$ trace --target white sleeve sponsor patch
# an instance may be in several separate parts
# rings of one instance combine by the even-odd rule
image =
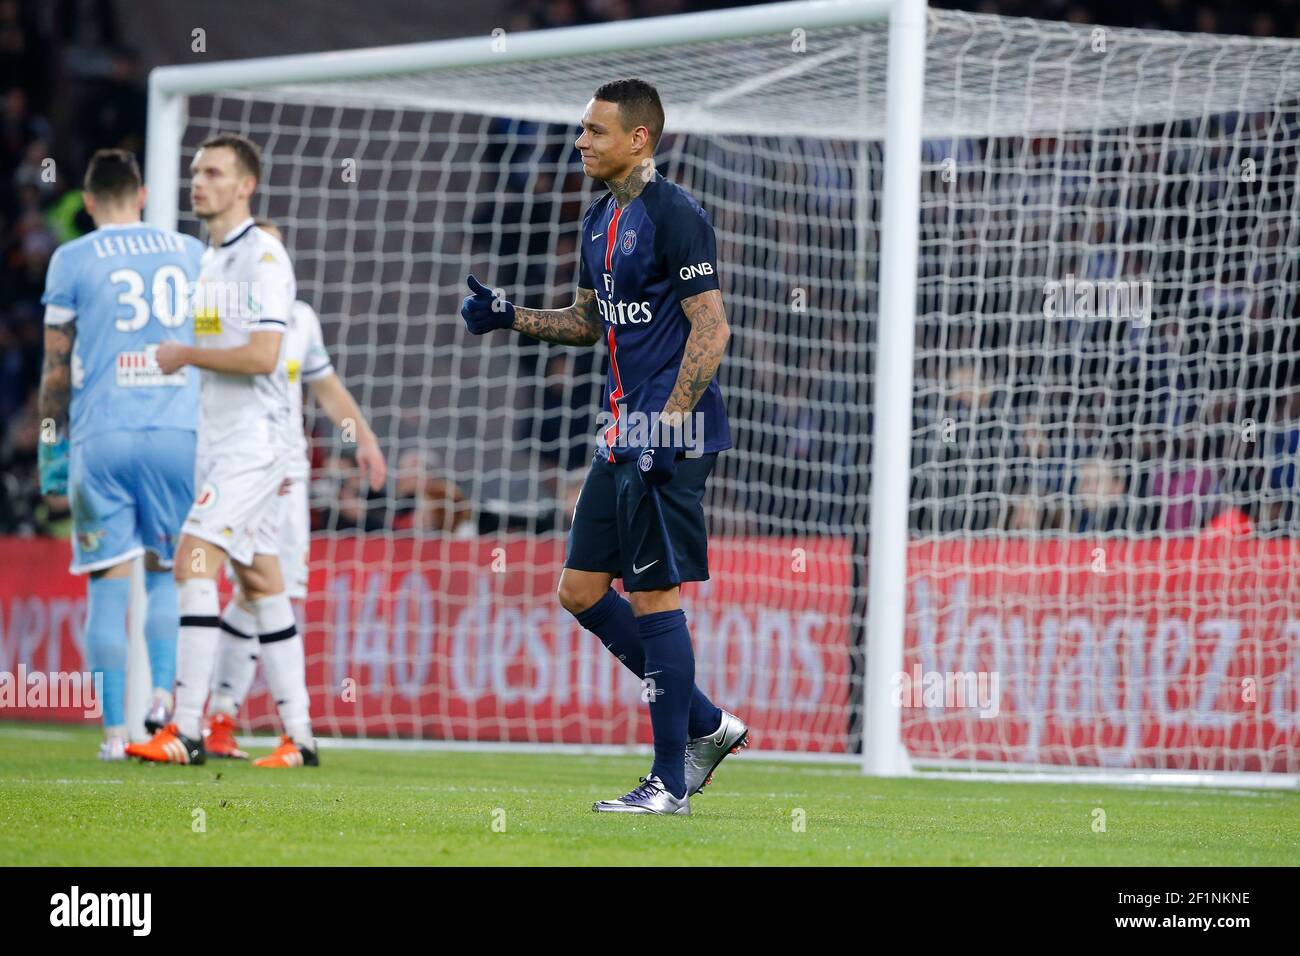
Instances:
[[[123,351],[118,354],[116,364],[116,384],[120,387],[179,387],[186,385],[188,368],[184,367],[169,375],[163,374],[156,362],[156,347],[152,345],[141,351]]]

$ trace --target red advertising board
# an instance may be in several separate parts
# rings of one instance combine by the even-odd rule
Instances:
[[[313,543],[313,568],[304,630],[314,722],[320,733],[415,736],[437,739],[620,744],[650,741],[650,727],[640,683],[559,605],[555,593],[565,545],[561,539],[516,537],[469,540],[318,536]],[[719,705],[744,713],[758,743],[767,748],[842,752],[849,719],[849,546],[842,538],[804,542],[756,538],[714,540],[709,548],[713,580],[685,586],[683,599],[697,652],[697,681]],[[28,569],[21,588],[0,584],[0,606],[20,608],[17,626],[0,635],[0,660],[79,667],[80,582],[66,575],[66,544],[8,542],[15,564]],[[32,614],[48,614],[59,600],[67,603],[57,656],[44,648],[50,629],[42,625],[24,637]],[[258,683],[245,713],[255,727],[276,727],[272,706]]]
[[[913,544],[909,561],[908,630],[904,670],[913,677],[954,673],[998,675],[995,707],[951,707],[906,697],[902,713],[904,741],[914,756],[1134,768],[1300,771],[1300,541],[1182,537],[1163,540],[1113,541],[975,540]]]
[[[85,614],[85,582],[67,572],[72,557],[69,541],[38,538],[0,538],[0,679],[7,683],[4,689],[12,693],[17,690],[19,676],[35,673],[45,675],[83,671],[85,657],[82,637]],[[0,719],[19,717],[57,721],[84,721],[84,707],[18,707],[0,690]],[[15,701],[28,696],[15,694]]]
[[[1147,541],[974,540],[912,543],[909,560],[905,673],[918,688],[934,674],[996,677],[990,707],[917,696],[900,699],[904,740],[915,757],[1115,767],[1300,771],[1300,543],[1280,540],[1179,538]],[[305,632],[313,713],[319,732],[464,740],[621,744],[649,741],[650,728],[640,686],[555,600],[564,542],[554,538],[410,539],[317,536]],[[696,647],[698,683],[718,704],[745,715],[763,749],[843,752],[850,718],[850,567],[847,541],[746,538],[711,542],[712,581],[685,587],[684,602]],[[0,672],[80,670],[84,583],[67,574],[67,542],[0,539]],[[259,680],[245,716],[259,729],[278,725]],[[81,720],[82,712],[5,708],[0,716]]]

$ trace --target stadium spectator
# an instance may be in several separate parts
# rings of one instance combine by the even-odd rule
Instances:
[[[545,365],[540,408],[535,417],[523,419],[518,438],[536,444],[545,466],[567,472],[587,466],[593,453],[594,409],[597,398],[593,376],[594,355],[591,351],[553,350]]]
[[[375,531],[385,529],[388,510],[385,491],[372,491],[363,483],[355,456],[351,451],[343,451],[328,457],[323,468],[312,474],[311,501],[318,504],[323,503],[313,521],[314,528],[328,530],[348,530]]]
[[[34,393],[8,424],[4,441],[0,445],[0,486],[0,519],[6,523],[6,534],[35,535],[67,534],[69,522],[66,497],[51,497],[48,501],[41,495],[36,466],[40,426],[35,395]]]
[[[407,449],[400,454],[394,474],[393,509],[395,526],[398,521],[406,520],[409,526],[410,515],[415,511],[418,498],[424,483],[437,465],[436,456],[422,447]]]
[[[1254,527],[1248,515],[1240,509],[1234,506],[1229,506],[1217,514],[1206,526],[1202,533],[1203,537],[1218,536],[1233,537],[1246,537],[1254,534]]]
[[[396,530],[434,531],[467,536],[475,532],[473,505],[464,493],[445,473],[440,456],[426,448],[410,448],[400,455],[395,477],[392,528]]]
[[[1072,514],[1072,530],[1080,533],[1105,534],[1124,530],[1128,526],[1129,496],[1126,484],[1115,462],[1106,458],[1094,458],[1083,463],[1078,467],[1075,480],[1076,507]]]
[[[1002,383],[986,379],[979,360],[959,358],[949,362],[943,394],[925,408],[926,421],[914,447],[913,499],[919,499],[917,515],[922,533],[983,532],[1007,527],[1008,518],[1005,512],[1013,492],[1003,466],[1012,459],[1009,434],[1005,426],[1010,412],[1007,390]]]
[[[1281,528],[1294,530],[1296,521],[1300,516],[1300,443],[1300,387],[1293,387],[1279,404],[1278,422],[1267,430],[1264,443],[1266,478],[1265,491],[1262,504],[1262,522],[1269,530]]]
[[[475,518],[472,504],[459,487],[444,477],[429,476],[425,480],[417,496],[414,509],[404,519],[399,519],[394,526],[395,530],[409,529],[422,533],[449,533],[461,538],[472,537],[476,532]]]
[[[54,16],[43,15],[36,4],[0,0],[0,157],[0,450],[0,533],[66,533],[66,512],[58,502],[44,503],[34,491],[36,481],[32,418],[42,356],[42,294],[48,260],[58,243],[77,237],[91,225],[81,206],[76,180],[84,160],[96,147],[126,145],[139,151],[143,140],[146,97],[138,72],[123,69],[131,54],[113,47],[114,4],[106,0],[75,11],[69,3],[50,4]],[[83,66],[101,61],[110,64],[111,99],[105,99],[107,87],[97,80],[76,81]]]
[[[1203,435],[1199,428],[1187,428],[1172,443],[1172,452],[1169,459],[1154,462],[1147,494],[1158,508],[1161,516],[1158,530],[1175,534],[1199,530],[1211,516],[1220,510],[1222,503],[1222,487],[1214,467],[1200,460]]]

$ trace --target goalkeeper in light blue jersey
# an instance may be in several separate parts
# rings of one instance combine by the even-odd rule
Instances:
[[[199,394],[199,373],[188,368],[164,375],[154,357],[163,341],[194,342],[189,294],[198,276],[204,244],[191,237],[140,222],[145,193],[137,161],[129,152],[108,148],[93,155],[85,177],[85,203],[97,229],[57,249],[48,268],[45,295],[45,356],[40,389],[41,440],[38,451],[42,493],[69,496],[74,528],[72,573],[89,574],[85,647],[89,668],[102,678],[105,739],[99,754],[104,759],[125,759],[125,696],[130,562],[145,555],[148,602],[145,631],[155,693],[145,726],[153,732],[169,720],[179,624],[178,597],[170,570],[181,526],[192,503]]]

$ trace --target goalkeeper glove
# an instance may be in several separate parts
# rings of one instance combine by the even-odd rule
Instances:
[[[64,437],[53,443],[42,441],[38,442],[38,465],[40,492],[44,495],[67,495],[69,446],[68,440]]]
[[[514,321],[515,309],[512,303],[495,295],[492,290],[484,286],[471,274],[467,280],[472,293],[464,299],[460,313],[464,320],[469,331],[478,336],[496,329],[509,329]]]

